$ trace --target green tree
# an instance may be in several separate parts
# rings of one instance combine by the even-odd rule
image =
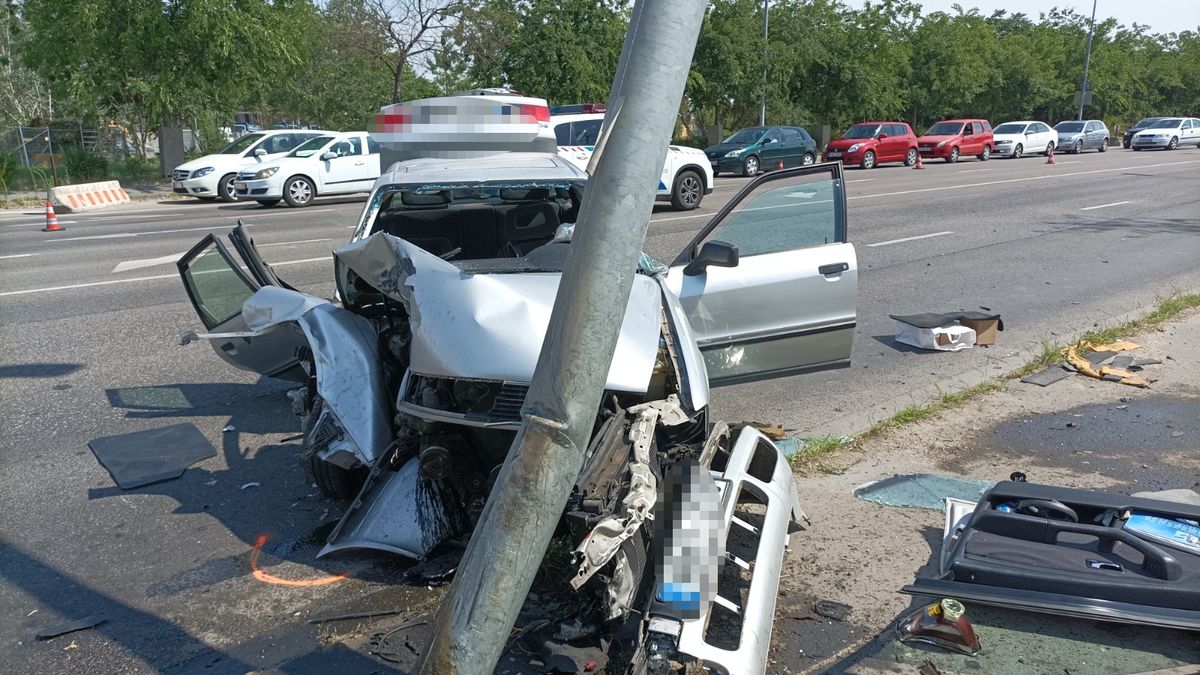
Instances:
[[[0,123],[18,126],[28,124],[35,118],[45,117],[49,111],[49,93],[44,81],[21,63],[20,55],[26,34],[26,25],[16,0],[5,0],[0,6]]]

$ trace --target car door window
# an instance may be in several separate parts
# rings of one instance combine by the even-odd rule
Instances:
[[[697,239],[691,249],[693,257],[705,241],[718,240],[737,245],[740,258],[845,242],[844,219],[844,197],[841,176],[829,169],[763,183],[746,195],[735,199]]]
[[[564,146],[571,145],[571,125],[568,121],[557,125],[554,127],[554,131],[556,138],[556,144]]]
[[[781,130],[777,128],[773,128],[766,133],[764,139],[764,143],[768,142],[775,143],[779,143],[782,141],[782,137]]]
[[[587,120],[573,123],[571,130],[572,141],[570,145],[595,145],[598,140],[601,128],[603,124],[603,119],[597,119],[595,120]]]
[[[339,157],[355,156],[362,154],[362,142],[360,137],[353,137],[338,142],[331,146],[330,151],[335,153]]]
[[[800,133],[796,129],[786,128],[781,131],[784,143],[797,143],[801,141]]]
[[[368,150],[368,154],[379,154],[381,151],[381,145],[369,136],[367,140]]]
[[[210,330],[230,320],[241,313],[243,303],[259,288],[234,262],[228,251],[214,235],[210,234],[204,239],[178,263],[185,288],[206,328]]]

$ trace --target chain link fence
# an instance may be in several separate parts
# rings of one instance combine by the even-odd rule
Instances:
[[[66,152],[73,150],[82,150],[110,161],[142,157],[133,135],[118,127],[102,127],[65,126],[35,127],[0,127],[0,153],[12,155],[20,166],[29,167],[48,164],[52,154],[60,161]],[[146,148],[146,156],[151,157],[157,155],[157,139],[150,135],[148,139],[142,141]]]

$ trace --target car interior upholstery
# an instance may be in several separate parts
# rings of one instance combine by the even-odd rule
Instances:
[[[371,232],[384,232],[404,239],[436,255],[463,260],[519,257],[552,240],[559,224],[574,222],[578,209],[578,199],[569,198],[566,192],[546,187],[499,188],[496,197],[483,201],[472,199],[454,200],[457,190],[417,191],[397,191],[386,196]]]

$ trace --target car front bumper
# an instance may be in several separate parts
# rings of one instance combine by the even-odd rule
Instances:
[[[1013,154],[1017,144],[1011,142],[1003,144],[997,142],[992,151],[992,154],[996,156],[1008,156]],[[1024,154],[1024,147],[1023,152]]]
[[[918,145],[918,151],[923,158],[944,158],[950,156],[953,145],[948,144],[941,146],[936,145],[930,146],[922,145]]]
[[[1135,137],[1131,142],[1131,147],[1138,148],[1164,148],[1168,146],[1170,142],[1170,137]]]
[[[734,157],[722,157],[712,162],[712,167],[714,172],[736,173],[742,171],[746,155]]]
[[[862,150],[857,150],[853,152],[849,152],[842,150],[825,150],[825,157],[826,161],[841,161],[843,164],[852,165],[860,164],[864,151]]]
[[[218,196],[217,186],[220,176],[215,172],[199,178],[190,178],[183,180],[172,180],[172,189],[173,193],[199,197],[213,197]]]
[[[239,198],[250,199],[282,199],[282,184],[273,177],[264,179],[244,179],[239,176],[235,181],[235,192]]]

